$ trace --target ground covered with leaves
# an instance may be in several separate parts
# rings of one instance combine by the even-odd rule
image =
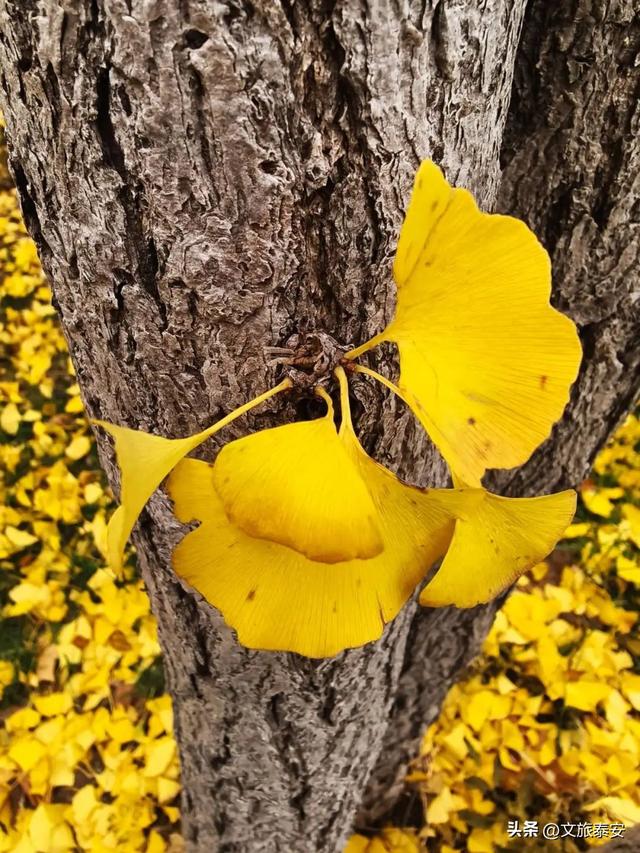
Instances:
[[[638,629],[640,602],[640,419],[631,415],[597,459],[591,479],[581,485],[578,513],[561,546],[547,561],[522,578],[495,620],[480,657],[475,661],[465,679],[450,690],[438,721],[430,727],[408,780],[423,803],[428,826],[414,830],[391,829],[373,841],[360,837],[352,840],[348,853],[431,850],[482,853],[504,850],[580,850],[609,841],[622,826],[640,822],[640,636]],[[546,823],[558,824],[561,835],[556,842],[541,838]],[[517,834],[508,837],[509,820]],[[531,821],[529,836],[524,830],[525,821]]]
[[[116,580],[105,567],[105,523],[113,504],[100,468],[65,345],[32,244],[24,232],[12,189],[0,189],[0,492],[0,852],[57,853],[80,850],[173,851],[182,850],[179,833],[179,770],[173,737],[171,703],[164,690],[156,628],[141,581],[129,561],[125,581]],[[567,824],[605,827],[591,837],[566,837],[552,843],[554,850],[576,851],[609,840],[611,825],[640,821],[640,637],[637,626],[640,607],[640,420],[632,415],[598,458],[591,480],[582,485],[579,515],[556,553],[522,580],[498,616],[480,658],[448,695],[439,721],[430,728],[408,779],[428,818],[424,826],[390,828],[372,838],[354,836],[348,853],[396,853],[547,849],[540,835],[507,836],[508,821]]]
[[[173,734],[171,701],[164,691],[156,627],[142,583],[130,567],[125,581],[117,581],[105,567],[105,521],[113,507],[99,463],[66,348],[33,245],[24,232],[13,190],[0,192],[0,472],[0,851],[19,853],[63,853],[70,850],[160,852],[181,849],[178,824],[179,771]]]

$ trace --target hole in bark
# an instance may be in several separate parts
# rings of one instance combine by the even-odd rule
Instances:
[[[298,794],[290,798],[290,803],[298,813],[303,821],[306,818],[305,801],[309,794],[310,790],[309,785],[303,785]]]
[[[319,397],[315,396],[304,397],[297,401],[295,405],[297,420],[307,421],[322,417],[326,412],[326,405]]]
[[[305,139],[302,143],[300,147],[302,159],[307,160],[311,156],[313,144],[311,139]]]
[[[185,31],[184,36],[187,46],[192,49],[198,49],[204,45],[208,41],[209,37],[208,35],[201,31],[196,29],[192,29]]]
[[[25,55],[20,57],[18,61],[18,68],[21,73],[26,73],[31,69],[32,65],[32,53],[31,48],[29,45],[26,50]]]
[[[77,254],[73,251],[69,259],[69,264],[68,271],[69,277],[75,280],[79,279],[79,269],[77,259]]]
[[[260,162],[259,166],[262,171],[268,174],[272,175],[276,173],[278,164],[275,160],[265,160]]]
[[[437,163],[441,162],[444,157],[444,147],[441,143],[437,143],[433,146],[432,153],[432,159]]]

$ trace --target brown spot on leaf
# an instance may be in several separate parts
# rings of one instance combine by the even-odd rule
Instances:
[[[251,589],[247,595],[246,600],[248,601],[252,601],[255,597],[256,593],[256,589],[254,588],[255,589]]]
[[[540,388],[543,389],[546,387],[547,379],[548,381],[548,376],[544,375],[541,375],[539,380],[540,384]]]
[[[116,650],[122,652],[130,650],[131,646],[127,639],[125,634],[119,629],[117,629],[110,634],[108,641],[109,645]]]
[[[467,420],[468,424],[472,426],[475,425],[476,421],[476,419],[472,417],[469,417]]]

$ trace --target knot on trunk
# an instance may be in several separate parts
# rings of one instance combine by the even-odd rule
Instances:
[[[345,346],[339,344],[331,335],[321,331],[311,331],[307,332],[296,332],[288,338],[283,347],[265,347],[265,353],[272,357],[268,365],[277,365],[283,368],[283,375],[289,377],[297,389],[310,389],[329,376],[348,350]]]

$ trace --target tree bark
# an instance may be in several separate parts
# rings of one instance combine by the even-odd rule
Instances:
[[[622,838],[617,838],[612,840],[606,844],[598,847],[602,853],[634,853],[640,848],[640,825],[636,825],[627,830]]]
[[[560,4],[529,0],[516,61],[513,89],[501,150],[502,174],[496,208],[526,220],[551,254],[554,273],[553,303],[579,323],[585,358],[568,408],[550,438],[520,470],[491,474],[488,485],[505,494],[539,494],[577,485],[590,471],[595,455],[638,396],[640,381],[640,313],[638,309],[640,235],[640,14],[631,2],[571,0]],[[445,637],[446,657],[463,665],[475,653],[501,601],[479,609],[470,627],[466,614],[417,612],[392,714],[377,767],[371,777],[358,820],[364,825],[382,821],[393,813],[407,813],[407,801],[397,802],[409,760],[416,755],[423,730],[437,717],[441,701],[450,686],[451,668],[442,668],[437,637]],[[444,617],[448,627],[439,630],[432,621]],[[471,637],[468,650],[463,639],[470,629]]]
[[[450,180],[470,188],[485,208],[493,206],[500,181],[500,156],[516,64],[518,84],[531,105],[541,92],[525,83],[544,3],[532,5],[522,53],[517,53],[526,0],[412,2],[193,0],[0,0],[0,87],[11,147],[11,164],[27,224],[48,273],[89,415],[173,437],[197,431],[277,380],[266,350],[303,328],[321,329],[345,344],[356,344],[380,329],[394,307],[391,258],[415,167],[427,155],[443,163]],[[184,836],[192,851],[335,851],[341,849],[368,778],[372,780],[362,815],[368,821],[396,797],[403,764],[460,668],[477,649],[495,609],[420,611],[411,602],[376,644],[317,663],[293,655],[251,652],[239,646],[215,610],[177,580],[169,567],[169,551],[181,534],[163,494],[157,494],[136,530],[139,561],[158,621],[182,762]],[[501,482],[544,491],[579,479],[631,398],[634,330],[622,296],[629,251],[638,251],[638,229],[623,233],[608,213],[611,228],[597,244],[601,273],[618,262],[620,296],[597,315],[591,282],[560,263],[557,298],[588,328],[586,364],[575,392],[569,431],[561,428],[524,472]],[[446,468],[408,414],[364,381],[355,391],[362,405],[358,425],[368,450],[414,482],[445,484]],[[566,208],[548,211],[549,200],[563,177],[561,156],[549,179],[528,147],[534,134],[520,126],[516,103],[508,121],[507,176],[500,199],[558,237],[550,248],[558,255]],[[224,432],[222,440],[290,418],[310,405],[302,399],[259,410]],[[629,140],[629,149],[603,158],[604,168],[632,174],[639,143]],[[615,377],[622,394],[605,387],[614,341],[616,358],[630,366]],[[611,9],[596,20],[605,51]],[[549,68],[549,103],[563,96]],[[100,449],[112,482],[117,482],[107,444]],[[376,367],[394,370],[394,355],[384,350]],[[573,155],[588,163],[576,128]],[[540,182],[527,189],[534,163]],[[582,258],[597,245],[583,238]],[[620,196],[620,216],[634,201]],[[631,117],[631,88],[623,94]],[[618,6],[630,16],[633,0]],[[576,9],[600,7],[585,0]]]

